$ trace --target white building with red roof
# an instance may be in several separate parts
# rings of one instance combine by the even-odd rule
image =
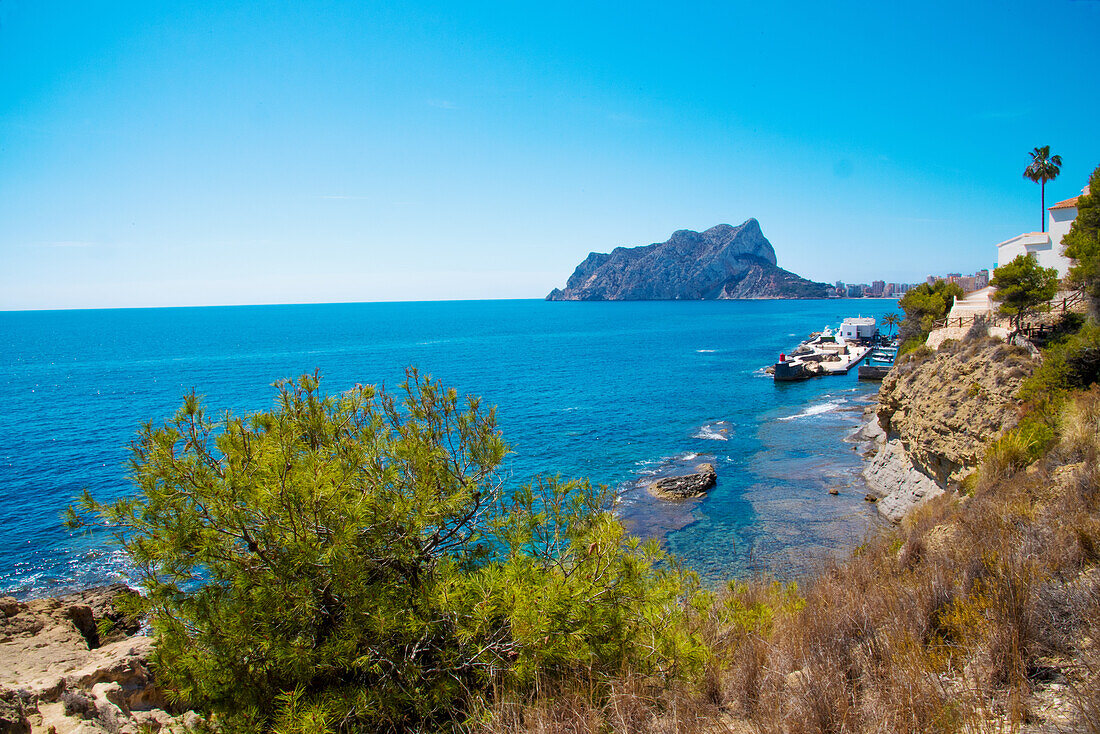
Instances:
[[[1077,213],[1077,201],[1081,197],[1077,196],[1057,203],[1048,208],[1048,232],[1032,232],[1019,235],[997,245],[997,262],[998,266],[1008,263],[1020,254],[1034,254],[1040,266],[1057,268],[1059,277],[1064,277],[1072,263],[1063,253],[1062,239],[1068,233]],[[1086,184],[1081,195],[1089,195],[1089,188]]]

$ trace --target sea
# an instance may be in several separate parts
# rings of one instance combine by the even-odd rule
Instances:
[[[204,397],[207,409],[241,414],[273,407],[274,381],[320,370],[326,392],[341,392],[359,383],[398,387],[408,365],[497,407],[498,422],[511,451],[500,472],[508,490],[544,475],[589,479],[617,490],[616,512],[632,532],[659,542],[710,585],[760,572],[787,579],[799,579],[852,549],[880,527],[860,477],[863,447],[853,438],[878,385],[858,382],[856,374],[777,384],[762,370],[809,335],[848,316],[880,316],[896,310],[896,300],[549,302],[534,300],[326,304],[144,309],[0,312],[0,593],[27,599],[125,579],[126,559],[111,541],[109,527],[73,532],[63,528],[62,513],[85,488],[102,501],[134,493],[125,468],[130,443],[141,423],[165,421],[192,389]],[[715,464],[719,483],[704,498],[673,503],[655,499],[643,487],[654,478],[688,470],[704,460]]]

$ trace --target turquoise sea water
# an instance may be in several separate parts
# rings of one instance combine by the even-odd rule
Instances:
[[[857,382],[856,374],[778,385],[760,371],[811,332],[858,314],[880,316],[897,308],[889,300],[567,303],[522,300],[0,313],[0,594],[34,595],[116,579],[124,560],[105,543],[105,533],[71,534],[61,527],[60,512],[84,487],[103,500],[131,491],[122,465],[139,422],[169,417],[192,387],[205,396],[208,407],[243,412],[271,407],[274,380],[320,369],[331,392],[360,383],[398,384],[407,365],[415,365],[464,393],[477,394],[498,407],[498,421],[514,452],[502,470],[513,487],[540,473],[589,478],[621,490],[620,514],[636,532],[660,538],[710,582],[762,567],[785,577],[805,573],[830,554],[841,553],[860,541],[876,522],[860,485],[858,447],[846,440],[875,386]],[[674,505],[655,500],[639,488],[646,479],[703,461],[714,461],[720,484],[704,499]]]

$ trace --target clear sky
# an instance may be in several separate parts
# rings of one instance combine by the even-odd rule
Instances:
[[[1031,147],[1048,144],[1065,159],[1062,175],[1047,187],[1047,204],[1076,195],[1100,160],[1100,1],[972,2],[539,3],[517,2],[131,2],[0,0],[0,309],[426,299],[540,297],[564,281],[587,252],[665,240],[673,230],[758,219],[782,266],[815,280],[916,281],[929,274],[991,267],[997,241],[1040,227],[1039,187],[1021,178]]]

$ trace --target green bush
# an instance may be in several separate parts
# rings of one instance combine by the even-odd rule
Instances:
[[[1049,308],[1047,304],[1057,291],[1059,281],[1057,268],[1042,268],[1033,254],[1017,255],[1012,261],[996,268],[989,284],[996,288],[991,297],[999,303],[998,311],[1003,314],[1009,316],[1015,331],[1019,331],[1028,316]]]
[[[904,355],[908,357],[910,361],[914,362],[923,360],[934,355],[935,351],[933,350],[924,343],[924,338],[914,339],[904,343],[899,350],[899,356]]]
[[[1075,261],[1069,272],[1067,277],[1070,283],[1085,290],[1094,299],[1100,298],[1100,165],[1091,173],[1089,194],[1080,196],[1076,204],[1077,214],[1068,233],[1063,240],[1065,255]]]
[[[1027,401],[1046,395],[1061,395],[1070,390],[1083,389],[1100,380],[1100,325],[1090,320],[1073,333],[1059,338],[1049,343],[1043,353],[1043,363],[1022,386],[1020,396]]]
[[[956,298],[964,294],[959,285],[941,279],[930,285],[926,283],[910,290],[899,300],[899,305],[906,314],[899,331],[900,340],[903,345],[902,352],[912,350],[911,342],[923,344],[931,330],[935,321],[944,317],[949,313]]]
[[[1044,454],[1056,442],[1056,435],[1054,429],[1042,421],[1029,421],[1025,419],[1017,427],[1006,432],[989,446],[981,469],[993,480],[1010,475],[1031,464]]]
[[[689,675],[701,666],[702,650],[681,619],[697,594],[695,578],[682,572],[653,544],[630,538],[609,511],[610,495],[583,482],[544,481],[506,497],[495,471],[507,452],[491,411],[411,371],[398,398],[360,385],[339,397],[323,395],[318,375],[278,383],[275,409],[249,416],[208,418],[198,398],[191,394],[173,419],[159,427],[144,425],[132,447],[131,474],[139,494],[103,506],[86,494],[81,513],[69,511],[74,527],[96,512],[111,524],[144,592],[133,611],[147,614],[156,635],[155,665],[161,679],[180,699],[218,715],[228,731],[330,732],[451,729],[489,691],[502,684],[521,692],[545,680],[582,670],[597,675],[628,669],[669,678]]]

